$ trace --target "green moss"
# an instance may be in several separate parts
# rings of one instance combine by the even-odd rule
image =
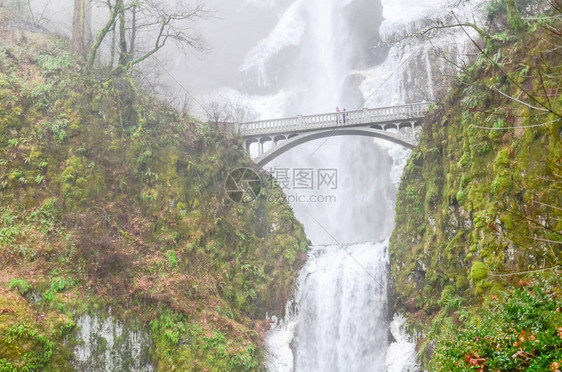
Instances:
[[[0,371],[37,371],[46,369],[54,359],[58,360],[63,356],[67,357],[67,350],[63,343],[63,339],[69,332],[73,323],[69,318],[63,315],[56,316],[43,315],[44,319],[41,323],[35,323],[34,318],[34,313],[29,302],[17,294],[0,289],[2,293],[0,297],[0,307],[3,311],[0,315]],[[59,365],[61,370],[68,370],[68,360],[63,360]]]
[[[475,261],[472,265],[470,273],[470,277],[472,281],[476,282],[486,278],[488,275],[488,270],[483,262],[479,261]]]

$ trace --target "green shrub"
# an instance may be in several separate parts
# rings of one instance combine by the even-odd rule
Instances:
[[[42,54],[36,57],[36,60],[45,75],[50,75],[60,71],[68,67],[72,64],[72,56],[67,53],[61,53],[54,57],[50,55]]]
[[[503,134],[506,131],[498,130],[491,130],[489,133],[489,138],[493,140],[497,140],[501,139]],[[500,128],[504,128],[506,127],[505,122],[502,118],[500,118],[493,124],[493,128],[500,129]]]
[[[51,289],[44,291],[41,297],[44,302],[49,303],[53,301],[54,299],[55,294]]]
[[[30,325],[26,324],[15,324],[7,330],[7,331],[0,340],[0,350],[8,350],[12,352],[12,357],[0,360],[0,371],[13,371],[19,369],[13,369],[14,364],[20,366],[19,371],[41,371],[47,366],[52,356],[54,344],[44,335]]]
[[[55,294],[64,290],[67,286],[71,284],[66,279],[58,277],[54,277],[51,281],[50,289],[49,289],[42,293],[42,300],[48,303],[52,302],[54,299]]]
[[[67,136],[65,129],[68,127],[69,121],[66,119],[56,119],[52,121],[48,120],[43,122],[42,126],[52,134],[53,138],[57,140],[61,145],[65,140]]]
[[[555,286],[547,280],[538,280],[532,287],[512,290],[493,297],[481,308],[470,312],[463,311],[459,313],[462,324],[460,326],[450,325],[437,337],[433,359],[430,365],[430,370],[455,371],[550,371],[552,366],[562,360],[562,314],[560,310],[562,303]]]
[[[176,314],[166,311],[157,319],[151,322],[152,331],[157,340],[161,340],[166,343],[175,346],[179,345],[180,338],[186,331],[184,323],[184,317],[180,314]]]
[[[20,279],[15,278],[10,281],[9,285],[9,289],[18,288],[18,289],[22,295],[26,293],[31,289],[31,286],[27,281]]]
[[[40,84],[32,89],[29,95],[31,99],[35,102],[39,108],[48,108],[50,103],[50,98],[52,94],[53,90],[53,83],[48,83],[46,84]]]
[[[483,155],[488,153],[491,152],[491,151],[493,147],[488,141],[480,141],[482,142],[478,143],[476,149],[478,154]]]
[[[51,290],[55,292],[59,292],[65,289],[67,282],[64,278],[56,277],[52,279],[51,284]]]
[[[176,267],[177,265],[177,259],[176,252],[173,250],[169,250],[166,254],[166,259],[167,257],[169,267],[172,268]]]
[[[0,359],[0,372],[17,372],[17,370],[13,365],[13,364],[9,362],[5,359]]]
[[[60,211],[59,207],[57,205],[57,198],[47,198],[40,208],[32,211],[27,218],[27,222],[32,223],[39,223],[43,229],[52,228],[59,215]]]

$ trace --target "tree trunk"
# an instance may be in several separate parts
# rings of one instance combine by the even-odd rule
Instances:
[[[72,27],[72,50],[74,54],[81,57],[85,57],[85,12],[86,14],[85,5],[85,0],[74,0],[73,26]]]
[[[110,66],[113,70],[114,63],[115,61],[116,41],[116,31],[115,27],[113,27],[112,32],[111,45],[110,62]]]
[[[85,51],[85,56],[91,47],[93,45],[94,37],[92,29],[92,8],[91,4],[92,0],[84,0],[85,10],[84,12],[85,16],[85,35],[84,39]]]
[[[126,22],[125,15],[124,4],[123,0],[117,0],[116,7],[119,19],[119,43],[120,51],[119,66],[125,66],[129,60],[129,56],[127,48],[126,33]]]
[[[137,30],[137,7],[133,5],[132,10],[132,19],[131,36],[129,46],[129,60],[133,60],[134,56],[136,44]]]

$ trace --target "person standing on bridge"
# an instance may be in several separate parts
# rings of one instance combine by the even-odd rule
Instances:
[[[343,118],[343,122],[344,124],[346,123],[347,115],[346,109],[344,107],[342,117]]]

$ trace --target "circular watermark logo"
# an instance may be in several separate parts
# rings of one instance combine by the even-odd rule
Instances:
[[[261,192],[262,188],[262,181],[260,175],[252,169],[248,168],[239,168],[230,172],[226,180],[225,185],[226,193],[231,200],[237,203],[244,204],[248,204],[257,199]]]

